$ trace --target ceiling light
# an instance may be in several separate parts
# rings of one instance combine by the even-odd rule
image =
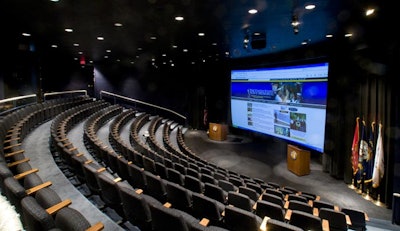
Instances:
[[[73,46],[78,47],[80,45],[78,43],[74,43]]]
[[[372,9],[367,9],[365,13],[366,16],[369,16],[375,13],[373,12],[376,10]]]
[[[315,7],[315,5],[313,4],[308,4],[310,5],[306,5],[305,8],[305,9],[310,10],[314,9]]]
[[[353,35],[351,33],[347,33],[346,35],[345,33],[345,37],[351,37]]]
[[[22,36],[26,37],[30,37],[32,35],[28,33],[22,33]]]
[[[205,33],[201,32],[200,33],[199,31],[198,36],[205,36]]]
[[[104,40],[104,37],[99,36],[98,38],[97,36],[97,40]]]
[[[258,11],[255,9],[251,9],[247,12],[251,14],[256,14]]]
[[[154,36],[151,36],[150,38],[151,40],[155,40],[158,39]]]
[[[122,27],[123,26],[122,23],[114,23],[114,26],[118,27]]]
[[[326,37],[328,38],[332,38],[334,36],[331,34],[327,34]]]
[[[54,44],[50,46],[53,48],[58,48],[58,46]]]
[[[176,16],[175,19],[177,21],[181,21],[185,19],[181,16]]]
[[[66,28],[65,31],[70,33],[73,32],[73,29],[69,28]]]

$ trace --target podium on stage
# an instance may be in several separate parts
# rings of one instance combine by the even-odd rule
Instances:
[[[287,167],[290,171],[299,176],[308,175],[310,172],[310,152],[306,150],[301,149],[293,145],[288,144],[287,147]]]
[[[210,123],[209,124],[209,138],[213,140],[222,141],[227,139],[228,127],[226,124]]]

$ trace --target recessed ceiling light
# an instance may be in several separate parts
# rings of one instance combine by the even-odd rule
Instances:
[[[58,48],[58,46],[54,44],[50,46],[53,48]]]
[[[370,16],[370,15],[374,14],[375,9],[367,9],[365,13],[366,16]]]
[[[105,51],[108,53],[110,53],[112,51],[108,49],[108,50]]]
[[[198,36],[205,36],[205,33],[201,32],[200,33],[199,31]]]
[[[22,36],[26,37],[30,37],[32,35],[29,33],[22,33]]]
[[[344,35],[346,36],[344,37],[352,37],[352,33],[348,33]]]
[[[184,17],[180,16],[176,16],[175,19],[176,21],[180,21],[184,20]]]
[[[328,38],[332,38],[334,36],[331,34],[327,34],[326,37]]]
[[[315,5],[313,4],[308,4],[310,5],[306,5],[305,8],[305,9],[310,10],[314,9],[315,7]]]
[[[99,36],[98,35],[97,40],[104,40],[104,37]]]
[[[73,46],[78,47],[80,45],[78,43],[74,43]]]
[[[183,52],[188,52],[188,49],[183,49]]]
[[[73,29],[69,28],[66,28],[65,31],[70,33],[73,32]]]
[[[251,9],[247,12],[251,14],[256,14],[258,11],[255,9]]]
[[[158,39],[154,36],[151,36],[150,38],[151,40],[155,40]]]
[[[123,26],[122,23],[117,23],[119,22],[115,23],[114,22],[114,26],[118,27],[122,27]]]

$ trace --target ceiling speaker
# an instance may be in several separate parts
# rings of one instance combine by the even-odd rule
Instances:
[[[257,33],[253,33],[253,34],[251,38],[251,47],[254,49],[262,49],[266,47],[266,34],[264,33],[259,32]]]

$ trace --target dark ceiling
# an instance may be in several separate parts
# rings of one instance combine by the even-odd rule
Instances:
[[[366,8],[370,6],[366,1],[326,0],[178,0],[60,0],[56,2],[48,0],[2,0],[0,4],[1,24],[9,41],[18,41],[18,49],[25,48],[34,51],[43,52],[49,49],[57,49],[79,60],[83,57],[88,63],[108,60],[128,65],[143,60],[153,60],[159,64],[173,65],[184,61],[189,63],[204,62],[227,58],[240,58],[274,53],[344,36],[348,32],[356,36],[353,25],[359,24]],[[295,33],[291,23],[294,14],[300,21],[299,32]],[[265,40],[254,37],[253,32],[265,33]],[[303,7],[310,3],[316,6],[314,10],[307,10]],[[258,14],[249,14],[248,9],[258,9]],[[184,16],[184,21],[176,21],[175,16]],[[246,36],[250,39],[246,49],[244,41]],[[71,27],[74,31],[69,33],[64,30]],[[21,33],[29,33],[30,37],[23,37]],[[333,38],[326,38],[326,34],[332,34]],[[203,32],[205,36],[199,36],[198,32]],[[105,40],[97,40],[100,35]],[[122,23],[119,27],[114,23]]]

